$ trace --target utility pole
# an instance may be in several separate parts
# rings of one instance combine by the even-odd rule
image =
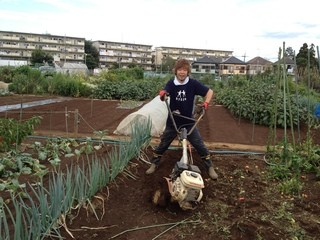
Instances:
[[[246,58],[247,57],[245,52],[243,56],[242,56],[244,60],[243,59],[244,63]]]

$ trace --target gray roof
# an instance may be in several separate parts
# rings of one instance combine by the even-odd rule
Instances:
[[[230,57],[221,63],[224,64],[241,64],[245,65],[247,64],[243,61],[233,56]]]
[[[201,58],[200,58],[195,61],[194,62],[194,63],[201,64],[218,64],[222,62],[222,58],[215,57],[211,57],[205,56]]]
[[[265,65],[272,64],[272,62],[261,57],[258,56],[252,59],[245,63],[252,65]]]

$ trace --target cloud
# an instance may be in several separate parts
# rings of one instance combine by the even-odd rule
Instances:
[[[301,37],[306,34],[308,33],[304,32],[288,32],[282,31],[284,32],[267,32],[260,36],[264,38],[281,39],[279,40],[291,39]]]

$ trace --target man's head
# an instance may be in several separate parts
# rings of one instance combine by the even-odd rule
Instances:
[[[191,70],[189,61],[185,59],[178,59],[176,63],[174,68],[174,72],[179,81],[184,81],[187,76],[189,76]]]

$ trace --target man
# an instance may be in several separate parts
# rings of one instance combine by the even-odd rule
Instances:
[[[195,97],[198,95],[204,98],[203,108],[207,110],[213,95],[213,91],[197,80],[189,78],[190,70],[190,63],[185,59],[179,59],[176,63],[174,68],[175,78],[168,81],[164,89],[160,91],[159,95],[162,102],[168,94],[170,97],[170,107],[171,111],[179,111],[181,115],[192,118],[193,114],[194,104]],[[168,148],[177,135],[177,134],[170,116],[167,117],[166,127],[161,138],[160,143],[154,151],[154,155],[151,161],[151,166],[146,172],[146,174],[153,174],[159,165],[162,155]],[[209,151],[203,141],[197,128],[195,128],[193,132],[188,136],[188,140],[196,150],[207,167],[210,178],[217,179],[218,177],[213,167],[211,157]],[[193,121],[182,117],[174,116],[177,127],[186,126],[188,131],[192,126]]]

